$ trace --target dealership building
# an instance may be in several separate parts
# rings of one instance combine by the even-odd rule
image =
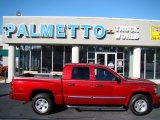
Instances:
[[[3,16],[3,31],[2,36],[3,44],[8,44],[8,82],[11,81],[12,77],[19,74],[30,72],[36,74],[50,74],[59,73],[63,71],[63,66],[67,63],[82,63],[101,64],[109,67],[113,69],[121,75],[126,76],[137,78],[142,78],[151,80],[155,82],[160,83],[160,21],[156,20],[146,20],[128,19],[108,18],[86,17],[55,17],[33,16]],[[19,50],[19,55],[18,66],[16,60],[16,50]]]

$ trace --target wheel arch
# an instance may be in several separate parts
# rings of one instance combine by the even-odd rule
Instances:
[[[139,91],[141,92],[137,91],[139,92],[134,92],[129,96],[125,105],[125,106],[129,107],[130,102],[133,96],[138,94],[145,95],[149,97],[152,104],[152,97],[150,93],[149,92]]]
[[[49,94],[53,99],[54,101],[54,93],[52,91],[44,89],[36,89],[32,91],[30,95],[30,99],[28,100],[32,101],[32,100],[37,94],[44,93]]]

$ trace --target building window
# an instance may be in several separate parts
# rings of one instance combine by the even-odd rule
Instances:
[[[80,46],[79,49],[80,49],[79,52],[79,63],[87,63],[87,47],[85,46]]]
[[[0,53],[0,65],[2,65],[2,55]],[[4,47],[0,46],[0,50],[4,49],[2,48]]]
[[[131,48],[125,47],[124,50],[124,76],[129,76],[129,68],[130,58],[131,52]],[[117,50],[121,51],[123,50],[119,49]]]
[[[64,61],[65,59],[64,63],[71,63],[72,57],[72,53],[71,55],[72,51],[72,47],[70,46],[66,46],[64,47],[65,51],[64,49],[65,53],[65,56]]]
[[[142,48],[141,51],[141,73],[140,77],[143,78],[145,78],[145,71],[144,73],[145,69],[145,64],[144,66],[146,59],[145,61],[146,55],[145,51],[146,52],[145,48]]]
[[[126,64],[125,62],[128,62],[125,60],[125,54],[124,53],[126,53],[124,52],[124,47],[117,47],[117,48],[113,47],[110,48],[110,51],[114,51],[117,50],[116,52],[117,52],[117,73],[119,73],[120,75],[124,76],[124,67],[127,67],[127,66],[125,66]],[[126,61],[124,62],[124,61]]]
[[[23,45],[22,44],[19,48],[20,52],[20,57],[19,61],[20,59],[19,65],[20,63],[19,67],[20,71],[19,69],[20,73],[23,71],[29,71],[30,69],[30,58],[31,46]]]
[[[96,47],[94,46],[88,46],[87,49],[87,63],[94,64],[95,64],[95,55]]]
[[[63,67],[65,63],[71,63],[71,51],[72,47],[70,46],[53,46],[49,45],[37,46],[33,46],[21,45],[19,48],[20,52],[20,56],[19,67],[20,74],[25,73],[28,71],[35,71],[39,73],[43,72],[44,73],[50,73],[52,71],[63,71]]]
[[[41,64],[41,46],[32,46],[31,49],[31,70],[34,71],[40,72]]]
[[[64,46],[53,46],[53,71],[63,71],[63,67],[64,59],[63,61],[64,57],[63,59],[64,51]]]
[[[129,68],[126,63],[124,62],[128,62],[129,64],[129,59],[125,57],[124,47],[117,47],[101,46],[88,46],[87,53],[87,63],[96,64],[100,64],[108,66],[109,65],[108,63],[113,61],[113,62],[115,65],[113,69],[121,75],[124,75],[124,69],[126,68],[126,72],[125,76],[126,74],[128,75]],[[127,55],[130,53],[126,50]],[[126,64],[126,66],[124,65]]]
[[[160,48],[159,48],[157,49],[156,50],[156,79],[160,79]]]
[[[48,73],[52,71],[52,46],[42,46],[42,67],[41,72]]]
[[[154,80],[156,79],[160,79],[160,49],[158,48],[142,48],[141,55],[141,78]]]
[[[146,51],[146,79],[154,79],[154,61],[155,63],[154,59],[155,49],[153,48],[147,48]]]

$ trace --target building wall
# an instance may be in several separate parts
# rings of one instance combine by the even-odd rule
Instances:
[[[152,28],[152,27],[156,26],[154,27],[160,26],[160,21],[150,20],[142,20],[126,19],[104,18],[81,17],[46,17],[40,16],[42,17],[20,16],[6,16],[8,17],[3,17],[3,27],[8,27],[6,26],[10,23],[9,27],[12,23],[15,28],[14,32],[8,37],[4,34],[3,39],[4,43],[15,44],[23,44],[21,43],[28,44],[56,44],[83,45],[105,45],[126,46],[160,46],[159,41],[160,40],[151,40],[152,38],[151,34]],[[41,31],[40,27],[42,23],[45,27],[48,25],[52,25],[49,27],[52,27],[50,32],[53,33],[52,36],[48,37],[44,37],[40,36]],[[103,26],[106,32],[105,36],[99,39],[95,34],[98,30],[95,29],[99,26]],[[131,38],[133,39],[122,39],[122,36],[120,39],[116,39],[117,34],[125,35],[129,33],[132,37],[132,35],[136,34],[140,36],[138,39],[134,39],[134,37]],[[23,36],[17,37],[15,31],[15,30],[20,28],[22,24],[22,22],[26,30],[25,31],[27,35],[22,37]],[[75,37],[71,37],[71,29],[69,29],[69,25],[76,25],[78,26],[75,33]],[[88,25],[92,28],[88,28],[88,31],[84,32],[84,26]],[[126,29],[129,29],[129,32],[126,31]],[[34,32],[33,28],[37,30]],[[3,34],[5,31],[3,28]],[[63,35],[58,33],[64,33]],[[33,37],[31,36],[36,36],[37,34],[37,37]]]
[[[2,35],[0,35],[0,46],[2,46]]]
[[[8,66],[8,56],[4,57],[2,59],[2,65],[4,66]]]
[[[3,66],[8,66],[8,56],[3,56],[2,58],[2,62]],[[3,49],[8,50],[8,44],[3,44]]]
[[[2,50],[3,49],[2,44],[2,35],[0,35],[0,50]],[[2,62],[2,56],[0,56],[0,65],[4,64]]]
[[[3,49],[7,49],[8,51],[8,44],[3,44],[2,47],[3,45]]]
[[[8,66],[8,56],[1,56],[1,64],[4,66]],[[0,44],[1,50],[6,49],[4,50],[8,50],[8,44],[3,44],[2,41],[2,35],[0,35]]]
[[[27,16],[29,17],[23,16],[10,16],[6,17],[3,17],[3,27],[5,27],[8,29],[3,29],[3,42],[9,45],[9,75],[9,79],[13,77],[15,72],[14,70],[15,66],[15,46],[23,45],[27,44],[28,45],[41,45],[45,46],[49,45],[53,45],[57,46],[62,45],[70,45],[72,48],[72,63],[78,63],[79,61],[78,56],[79,58],[79,46],[101,46],[126,47],[133,48],[132,54],[132,58],[131,63],[128,63],[129,67],[132,67],[130,75],[134,75],[130,77],[140,77],[141,63],[141,48],[150,47],[160,47],[160,21],[154,20],[144,20],[126,19],[104,18],[77,17],[35,17]],[[77,24],[77,28],[73,28],[76,26]],[[72,28],[68,26],[72,26]]]

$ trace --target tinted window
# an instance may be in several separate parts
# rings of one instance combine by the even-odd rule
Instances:
[[[87,67],[74,67],[72,71],[72,79],[81,80],[89,80],[89,68]]]
[[[96,68],[94,69],[95,77],[96,80],[111,81],[115,81],[117,79],[116,76],[115,76],[110,72],[105,69],[99,68]]]

